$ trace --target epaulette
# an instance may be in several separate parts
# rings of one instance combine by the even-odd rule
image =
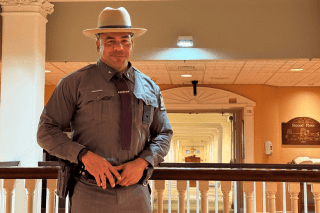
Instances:
[[[76,70],[79,71],[84,71],[85,70],[93,67],[97,65],[95,64],[90,64],[86,66],[81,68],[82,69]]]

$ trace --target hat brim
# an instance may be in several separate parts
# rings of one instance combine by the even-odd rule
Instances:
[[[101,29],[97,28],[95,29],[91,29],[83,30],[84,35],[85,35],[91,38],[96,39],[96,37],[95,35],[99,33],[116,32],[126,32],[133,33],[134,35],[134,37],[136,37],[140,36],[146,32],[148,30],[141,28],[103,28]]]

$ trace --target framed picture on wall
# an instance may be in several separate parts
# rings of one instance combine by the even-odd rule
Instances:
[[[307,117],[298,117],[292,119],[286,123],[282,123],[282,145],[320,145],[320,124],[317,120]]]

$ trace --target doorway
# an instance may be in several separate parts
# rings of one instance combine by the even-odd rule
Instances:
[[[179,88],[169,89],[162,91],[162,94],[166,108],[168,113],[184,113],[186,119],[188,113],[191,115],[197,114],[199,115],[218,114],[222,115],[224,112],[226,118],[232,116],[233,120],[231,121],[233,130],[234,130],[232,135],[233,145],[230,149],[234,150],[229,158],[226,162],[227,157],[223,159],[222,147],[221,145],[217,155],[217,161],[207,158],[207,162],[226,163],[232,161],[232,162],[245,163],[254,163],[254,110],[255,102],[237,94],[228,91],[206,87],[198,87],[197,95],[194,95],[192,87],[181,87]],[[198,126],[204,128],[215,128],[219,134],[219,128],[222,129],[221,125],[213,123],[210,124],[211,120],[207,122],[199,122]],[[179,162],[180,158],[177,159],[177,155],[175,155],[175,159],[170,159],[171,162]],[[174,139],[176,135],[176,131],[174,131],[173,138]],[[184,128],[188,128],[188,126],[184,126]],[[215,140],[214,139],[205,139],[208,140]],[[210,137],[209,132],[207,137]]]
[[[200,158],[200,162],[207,163],[254,163],[254,110],[255,102],[237,94],[231,92],[213,88],[203,87],[198,87],[197,95],[194,95],[192,87],[183,87],[161,91],[168,114],[168,117],[174,132],[169,153],[165,159],[165,162],[184,162],[186,157],[194,156]],[[230,209],[242,209],[243,197],[242,185],[238,182],[236,192],[232,189],[232,196],[230,196]],[[215,190],[220,188],[220,181],[209,181],[209,197],[214,199],[208,202],[218,202],[220,206],[222,196],[221,191]],[[235,194],[237,194],[237,200],[233,200]],[[194,188],[191,187],[190,194]]]
[[[187,112],[179,111],[181,112],[172,112],[168,111],[168,117],[174,133],[171,143],[170,151],[165,158],[165,162],[178,162],[180,163],[185,162],[185,158],[193,156],[199,158],[201,163],[229,163],[234,160],[233,155],[239,152],[237,143],[233,138],[238,138],[233,131],[236,128],[234,126],[236,122],[233,118],[236,113],[231,111],[225,112]]]

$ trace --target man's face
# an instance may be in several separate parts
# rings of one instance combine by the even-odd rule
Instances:
[[[103,62],[109,66],[119,71],[123,71],[128,67],[128,63],[130,59],[132,53],[133,47],[133,42],[130,33],[124,32],[115,32],[113,33],[109,32],[111,33],[106,33],[100,34],[100,39],[96,41],[97,49],[99,53],[102,62]]]

